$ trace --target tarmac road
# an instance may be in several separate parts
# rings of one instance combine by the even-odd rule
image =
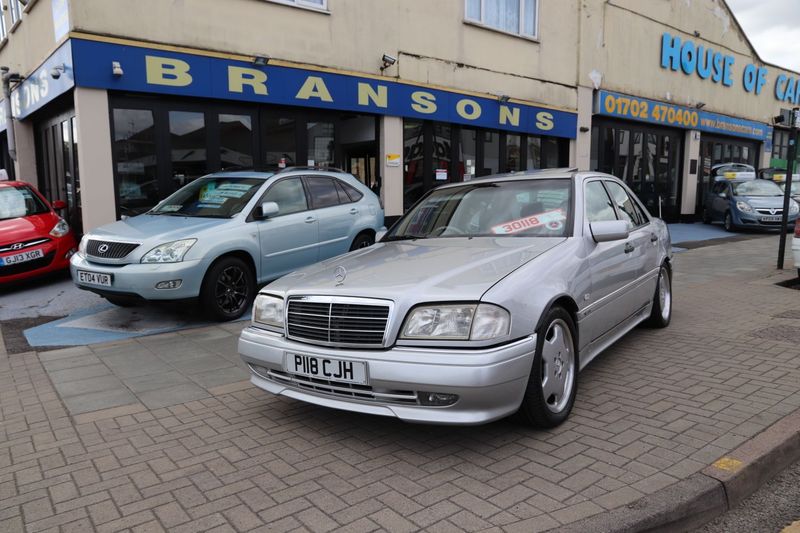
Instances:
[[[792,522],[800,520],[800,461],[774,478],[752,495],[740,505],[702,528],[697,529],[695,533],[719,533],[742,532],[767,533],[780,532]]]

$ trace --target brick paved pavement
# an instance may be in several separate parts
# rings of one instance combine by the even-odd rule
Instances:
[[[199,365],[171,365],[170,356],[213,353],[234,362],[233,354],[221,354],[220,347],[234,338],[231,325],[86,350],[0,355],[0,531],[187,531],[371,531],[545,530],[635,501],[694,473],[800,405],[800,349],[773,328],[800,328],[800,293],[772,285],[790,274],[774,275],[773,258],[777,238],[768,238],[694,250],[676,256],[675,309],[672,326],[664,331],[637,330],[599,357],[581,376],[579,397],[570,420],[553,431],[537,431],[506,421],[475,428],[447,428],[408,425],[394,420],[344,413],[272,397],[240,381],[218,384],[197,379]],[[149,405],[144,389],[130,388],[132,367],[113,354],[151,354],[170,368],[148,357],[152,379],[173,371],[199,387],[194,400],[170,405],[168,397]],[[63,397],[64,370],[87,368],[111,382],[128,403],[111,407],[119,400],[97,401],[98,412]]]

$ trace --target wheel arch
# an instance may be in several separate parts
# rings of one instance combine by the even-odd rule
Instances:
[[[539,331],[548,312],[555,307],[560,307],[566,310],[571,316],[575,329],[574,333],[575,337],[575,349],[578,359],[577,363],[579,364],[580,350],[578,319],[578,315],[579,309],[574,299],[569,294],[560,294],[553,297],[544,308],[536,325],[535,331]]]
[[[250,269],[257,283],[258,276],[258,272],[255,261],[251,254],[245,250],[239,249],[229,250],[216,256],[209,264],[206,269],[203,278],[204,282],[210,270],[218,263],[222,260],[229,257],[234,257],[242,260]]]

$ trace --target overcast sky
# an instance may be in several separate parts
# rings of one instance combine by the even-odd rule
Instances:
[[[800,0],[727,0],[728,5],[733,11],[748,37],[760,56],[764,60],[800,72]]]

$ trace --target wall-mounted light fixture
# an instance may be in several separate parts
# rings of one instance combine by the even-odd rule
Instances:
[[[269,55],[264,55],[262,56],[255,56],[252,61],[252,65],[261,67],[266,66],[269,62],[271,58]]]
[[[510,98],[510,96],[506,94],[498,94],[497,97],[499,102],[504,103],[504,104],[509,102]]]
[[[380,68],[381,72],[388,68],[392,66],[397,63],[397,58],[388,54],[384,53],[382,57],[382,67]]]
[[[112,61],[112,72],[113,76],[118,77],[124,76],[124,72],[119,61]]]

